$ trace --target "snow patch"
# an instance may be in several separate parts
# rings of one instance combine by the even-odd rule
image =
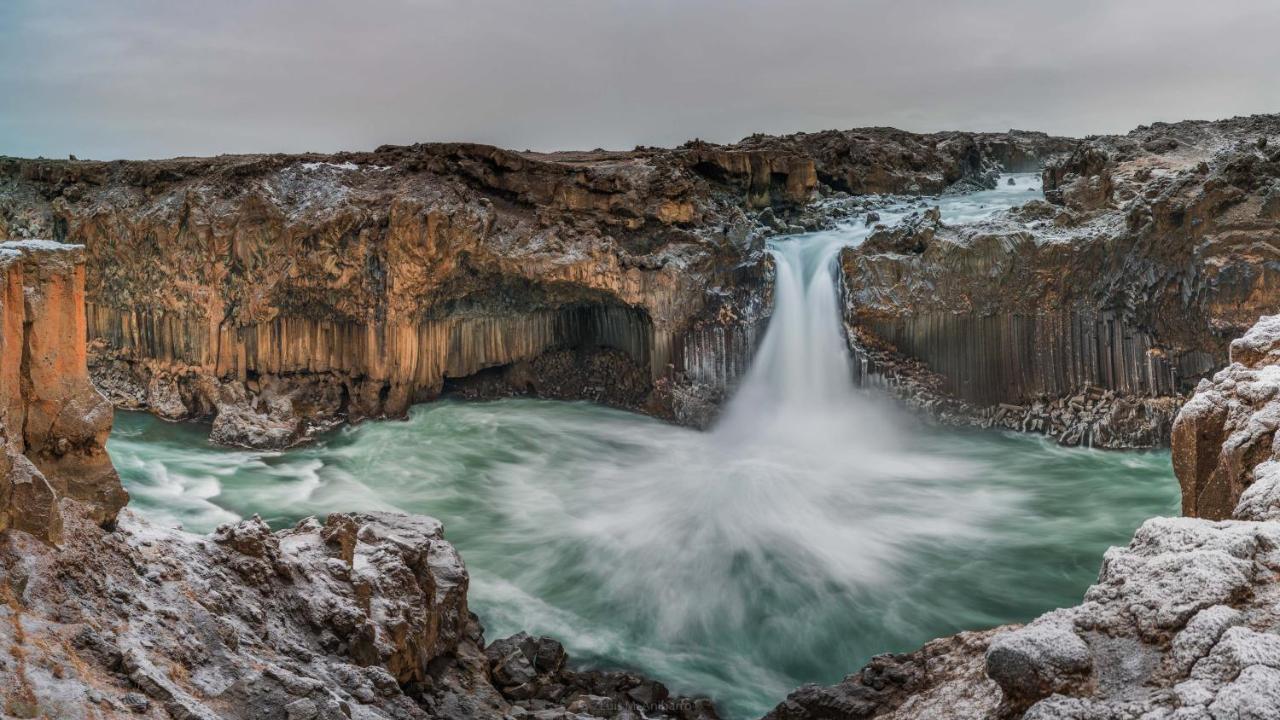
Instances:
[[[7,250],[14,252],[31,251],[65,251],[82,250],[85,245],[63,243],[42,239],[29,239],[25,240],[15,240],[0,242],[0,252]]]
[[[304,170],[313,171],[320,169],[334,169],[344,171],[354,171],[359,169],[359,166],[350,162],[340,163],[318,162],[312,162],[308,163],[303,163],[301,166]]]

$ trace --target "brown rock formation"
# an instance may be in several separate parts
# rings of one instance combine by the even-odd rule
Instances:
[[[57,500],[71,497],[86,503],[96,521],[109,525],[127,498],[104,447],[111,427],[112,407],[89,383],[83,338],[85,331],[84,264],[83,247],[40,241],[0,243],[0,445],[0,531],[11,526],[55,543],[62,533]]]
[[[0,159],[0,237],[43,233],[88,247],[88,322],[94,377],[116,405],[147,408],[166,418],[215,417],[214,439],[233,444],[281,446],[340,419],[403,414],[406,408],[484,372],[489,395],[570,386],[569,379],[607,367],[626,382],[593,398],[692,424],[707,423],[719,398],[742,370],[769,311],[770,264],[760,248],[764,229],[820,225],[816,215],[790,225],[820,183],[873,160],[894,178],[861,181],[861,189],[919,190],[925,174],[946,183],[977,178],[1004,156],[1039,152],[1060,142],[1040,136],[920,135],[872,130],[818,145],[812,136],[749,139],[733,147],[694,142],[676,150],[535,154],[465,144],[419,145],[329,156],[254,156],[115,163]],[[567,352],[575,358],[570,364],[542,356]],[[560,374],[532,378],[531,368]]]
[[[1182,408],[1173,427],[1172,444],[1174,465],[1182,487],[1183,515],[1218,520],[1246,515],[1276,519],[1276,509],[1271,507],[1277,464],[1276,430],[1280,425],[1280,316],[1262,317],[1245,335],[1231,344],[1231,364],[1212,378],[1201,382],[1194,395]]]
[[[1280,135],[1280,116],[1260,116],[1209,123],[1192,122],[1140,128],[1127,135],[1094,138],[1044,170],[1047,203],[1034,202],[990,222],[962,228],[946,228],[934,218],[917,218],[910,244],[886,231],[842,256],[848,322],[868,344],[891,349],[899,356],[917,359],[941,378],[944,392],[976,406],[1027,408],[1037,402],[1065,401],[1093,387],[1129,398],[1173,398],[1189,390],[1194,381],[1226,362],[1227,343],[1277,302],[1275,257],[1280,251],[1280,222],[1267,210],[1280,180],[1280,157],[1266,139]],[[1150,418],[1154,428],[1168,423],[1167,414]]]
[[[783,149],[813,160],[817,179],[834,190],[857,194],[935,194],[951,188],[993,187],[999,172],[1027,172],[1040,170],[1048,159],[1058,154],[1071,152],[1079,141],[1034,132],[982,133],[949,132],[920,134],[879,127],[840,131],[832,130],[779,137],[756,135],[743,140],[737,147]]]
[[[700,319],[716,289],[730,283],[736,264],[761,261],[746,242],[749,227],[736,187],[710,184],[675,156],[640,152],[537,156],[466,144],[382,149],[374,153],[333,157],[252,157],[123,164],[10,162],[10,198],[53,192],[54,201],[21,206],[89,248],[89,332],[104,351],[96,365],[117,403],[147,406],[168,417],[217,416],[236,420],[219,438],[248,444],[286,445],[304,435],[304,422],[402,414],[410,403],[439,395],[447,379],[465,378],[487,369],[532,361],[548,351],[612,348],[623,352],[651,385],[689,360],[682,339]],[[670,397],[650,392],[639,406],[672,416]],[[799,199],[813,187],[801,176],[781,183]],[[765,163],[764,186],[787,171],[776,157]],[[758,192],[750,154],[740,154],[750,192]],[[803,161],[792,157],[795,172],[813,174]]]

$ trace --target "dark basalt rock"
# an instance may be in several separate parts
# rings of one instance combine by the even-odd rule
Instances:
[[[1228,342],[1276,305],[1280,220],[1271,217],[1272,192],[1280,178],[1280,168],[1259,140],[1280,133],[1279,116],[1257,116],[1216,122],[1191,122],[1140,128],[1127,135],[1092,138],[1045,165],[1044,186],[1049,203],[1035,202],[987,222],[954,228],[933,224],[924,243],[910,241],[921,233],[912,223],[878,232],[866,245],[841,255],[847,319],[857,343],[887,355],[874,359],[881,366],[916,360],[931,373],[941,394],[976,408],[980,417],[1029,416],[1018,408],[1074,404],[1093,387],[1132,404],[1178,404],[1201,378],[1226,363]],[[1158,443],[1172,413],[1162,410],[1152,415],[1149,434]],[[1059,436],[1072,437],[1065,424]]]

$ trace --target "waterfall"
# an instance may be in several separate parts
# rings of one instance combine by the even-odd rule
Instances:
[[[834,267],[841,248],[861,242],[869,231],[860,224],[772,241],[776,272],[773,313],[751,363],[717,426],[705,433],[590,404],[529,400],[421,405],[405,423],[369,423],[334,434],[325,442],[272,455],[216,450],[199,438],[166,444],[162,439],[179,427],[125,414],[113,438],[112,453],[139,507],[167,512],[200,530],[256,511],[281,524],[340,509],[421,511],[441,517],[472,571],[471,599],[495,637],[523,628],[563,639],[576,656],[632,663],[686,688],[713,690],[731,718],[757,717],[803,681],[836,682],[841,672],[890,647],[913,647],[962,623],[975,628],[1023,618],[1076,599],[1093,571],[1079,562],[1124,539],[1143,517],[1178,505],[1166,455],[1146,458],[1061,449],[1038,440],[923,428],[875,391],[856,387]],[[570,328],[644,353],[639,319],[620,313],[582,316]],[[992,213],[997,192],[1019,200],[1024,189],[1002,188],[984,195],[939,199],[948,222]],[[1134,503],[1135,475],[1147,477],[1148,501]],[[148,441],[127,435],[129,423],[152,425]],[[878,212],[890,224],[912,208],[904,204]],[[468,357],[491,357],[487,340],[466,349]],[[1011,608],[1007,588],[1018,584],[1023,605]],[[559,337],[552,322],[527,335]]]
[[[771,443],[781,440],[808,453],[823,452],[823,445],[832,441],[845,445],[867,442],[881,446],[890,440],[872,416],[884,417],[885,409],[854,386],[851,358],[844,332],[836,269],[840,249],[861,241],[867,232],[860,228],[845,228],[775,241],[770,248],[776,263],[773,316],[751,366],[712,434],[714,443],[731,446],[764,438]]]
[[[843,335],[837,287],[833,273],[833,262],[846,241],[825,233],[778,243],[773,250],[776,266],[775,305],[770,324],[752,365],[736,397],[729,406],[724,425],[729,427],[747,417],[756,417],[765,409],[792,413],[841,402],[851,389],[848,351]]]

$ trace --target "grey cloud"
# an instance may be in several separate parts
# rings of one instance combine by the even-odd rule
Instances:
[[[694,137],[730,142],[750,133],[893,124],[911,130],[1028,128],[1073,135],[1122,131],[1142,122],[1280,111],[1280,5],[1271,0],[1206,3],[1198,1],[884,0],[386,0],[379,2],[312,0],[194,2],[190,0],[5,0],[0,15],[0,154],[110,158],[241,152],[362,149],[385,143],[462,139],[538,149],[672,145]]]

